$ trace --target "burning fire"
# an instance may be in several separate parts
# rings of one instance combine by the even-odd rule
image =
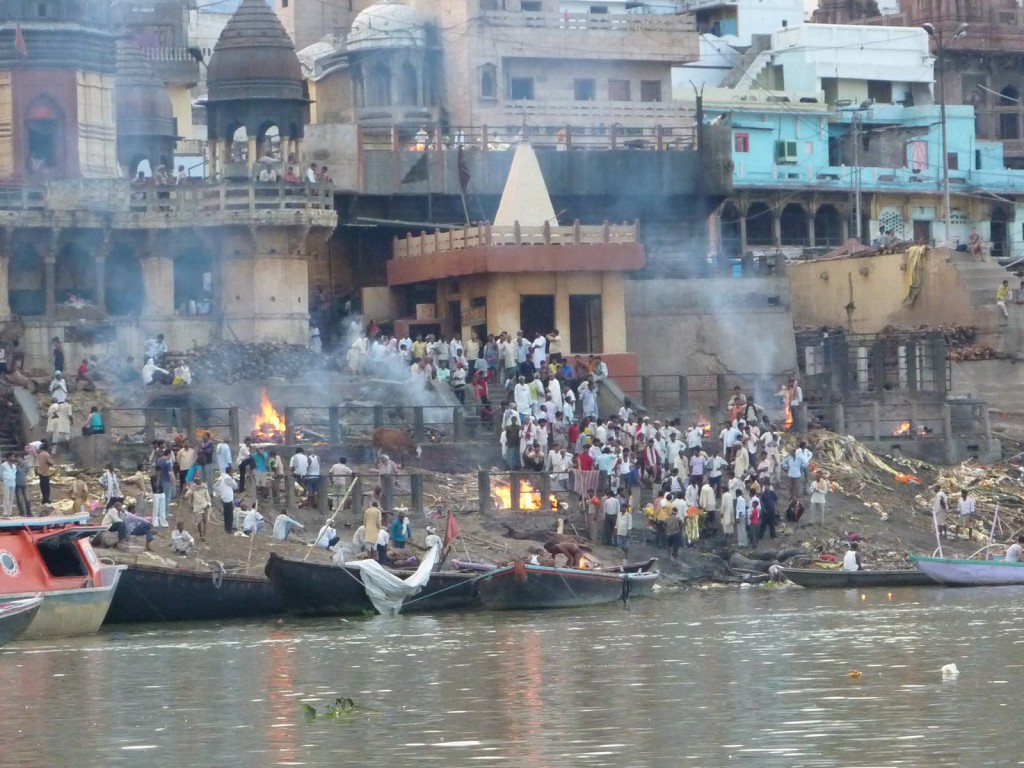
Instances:
[[[792,427],[794,422],[791,408],[787,402],[784,409],[785,418],[783,422],[782,429],[785,431],[789,431]]]
[[[903,421],[893,432],[893,436],[901,436],[910,434],[911,430],[911,423],[908,421]]]
[[[933,431],[930,427],[924,426],[919,426],[915,431],[910,421],[904,421],[892,432],[893,436],[900,436],[915,435],[918,437],[927,437],[932,435]]]
[[[258,438],[268,440],[274,439],[286,435],[286,429],[285,420],[274,407],[264,388],[261,395],[260,411],[254,417],[253,435]]]
[[[524,479],[520,479],[519,510],[539,510],[544,509],[541,492]],[[497,482],[492,489],[492,499],[498,509],[512,509],[512,503],[511,484],[503,482]],[[556,495],[550,494],[548,501],[551,509],[558,509],[558,501]]]
[[[711,424],[709,420],[703,416],[697,416],[696,425],[701,431],[704,439],[710,439],[712,435],[711,428]]]

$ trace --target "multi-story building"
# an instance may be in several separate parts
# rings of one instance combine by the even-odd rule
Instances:
[[[947,103],[972,105],[975,110],[978,138],[985,140],[997,140],[1003,143],[1007,165],[1014,168],[1024,168],[1024,66],[1019,53],[1024,44],[1024,12],[1014,0],[980,0],[966,4],[949,0],[900,0],[898,12],[880,15],[867,12],[863,4],[844,0],[824,2],[818,16],[837,23],[870,24],[900,27],[920,27],[925,24],[931,24],[936,34],[930,39],[932,52],[937,53],[941,41],[944,60],[941,70],[940,93],[944,93]],[[962,24],[967,24],[966,34],[952,38]]]
[[[145,334],[161,331],[176,349],[218,338],[267,339],[303,343],[308,333],[307,251],[310,240],[326,238],[337,223],[329,189],[316,185],[257,184],[252,181],[258,159],[287,149],[300,153],[305,99],[295,51],[272,11],[262,0],[243,0],[210,57],[210,91],[206,106],[226,156],[243,131],[239,157],[245,172],[229,181],[227,175],[201,183],[157,184],[144,169],[172,175],[176,136],[173,108],[163,82],[133,31],[116,35],[109,0],[51,3],[16,0],[3,5],[0,17],[0,322],[17,316],[24,327],[23,344],[40,363],[53,336],[66,340],[71,356],[86,351],[124,355],[140,349]],[[265,142],[272,131],[282,142]],[[135,180],[139,168],[147,179]]]

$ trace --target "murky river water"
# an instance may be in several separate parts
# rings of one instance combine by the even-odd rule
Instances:
[[[0,651],[0,766],[278,766],[405,765],[626,766],[998,766],[1023,764],[1024,596],[1019,590],[902,590],[819,592],[795,589],[662,592],[660,598],[580,612],[450,615],[354,621],[297,621],[105,631],[96,637],[53,645],[23,642]],[[305,721],[303,701],[322,709],[338,697],[349,697],[366,709],[341,719]],[[960,668],[959,678],[944,680],[939,669],[951,661]]]

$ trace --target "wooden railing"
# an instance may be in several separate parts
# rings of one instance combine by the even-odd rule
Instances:
[[[577,222],[570,226],[554,226],[547,224],[541,227],[508,226],[496,226],[486,223],[463,228],[416,235],[410,234],[405,238],[394,238],[393,252],[394,258],[407,258],[484,246],[565,245],[611,245],[639,243],[639,222],[622,225],[610,225],[607,221],[599,226],[584,226]]]

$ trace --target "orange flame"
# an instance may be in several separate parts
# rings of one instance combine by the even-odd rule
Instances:
[[[910,434],[911,430],[911,423],[908,421],[903,421],[893,432],[893,436],[901,436]]]
[[[711,424],[709,420],[703,416],[697,416],[696,425],[702,432],[703,439],[710,439],[712,435],[711,428]]]
[[[275,408],[269,398],[264,388],[261,395],[260,412],[254,415],[254,423],[253,432],[259,437],[268,438],[284,434],[286,430],[285,420]]]
[[[784,431],[789,431],[792,427],[794,422],[793,417],[792,411],[787,401],[785,408],[785,417],[782,427]]]
[[[539,510],[544,509],[541,492],[524,479],[520,479],[519,510]],[[492,499],[496,507],[500,509],[512,509],[512,503],[511,484],[503,482],[496,482],[492,489]],[[551,509],[558,509],[558,501],[556,495],[550,494],[548,501]]]

